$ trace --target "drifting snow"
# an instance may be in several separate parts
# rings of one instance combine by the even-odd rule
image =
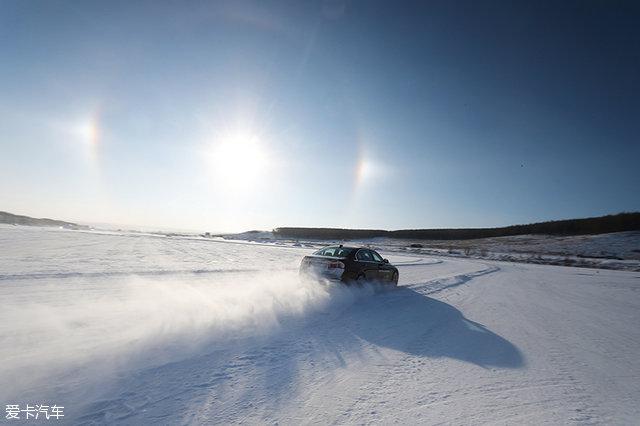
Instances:
[[[4,304],[0,316],[0,404],[51,403],[65,406],[65,419],[71,422],[175,423],[228,422],[271,423],[509,423],[634,423],[640,415],[640,360],[640,298],[638,273],[519,264],[464,259],[388,256],[400,269],[401,287],[390,292],[369,286],[362,289],[323,285],[299,279],[296,266],[309,249],[142,235],[119,235],[8,226],[0,228],[0,296]]]

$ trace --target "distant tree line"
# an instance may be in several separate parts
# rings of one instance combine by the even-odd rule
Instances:
[[[404,239],[442,240],[457,240],[532,234],[557,235],[581,235],[640,230],[640,212],[633,212],[590,218],[550,221],[537,223],[494,228],[433,229],[414,229],[389,231],[385,230],[322,228],[281,227],[274,229],[274,234],[281,237],[303,239],[323,239],[340,240],[363,239],[381,237]]]

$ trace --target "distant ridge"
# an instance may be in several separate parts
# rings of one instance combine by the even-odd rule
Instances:
[[[275,236],[290,238],[327,239],[337,240],[360,239],[382,237],[404,239],[437,240],[457,240],[532,234],[557,235],[585,235],[640,230],[640,212],[631,212],[590,218],[550,221],[537,223],[494,228],[429,229],[413,229],[389,231],[385,230],[355,229],[327,228],[280,227],[273,230]]]
[[[34,226],[64,227],[71,229],[88,229],[88,227],[71,222],[57,220],[45,218],[34,218],[22,215],[16,215],[8,212],[0,211],[0,223],[21,225]]]

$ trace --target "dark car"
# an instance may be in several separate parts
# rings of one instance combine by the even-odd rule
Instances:
[[[300,273],[315,275],[334,280],[338,280],[348,284],[369,281],[384,282],[396,286],[399,276],[398,269],[374,250],[364,247],[346,247],[340,246],[330,246],[319,250],[314,253],[303,258],[300,267]]]

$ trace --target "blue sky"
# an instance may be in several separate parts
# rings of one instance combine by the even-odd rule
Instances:
[[[278,226],[325,226],[370,228],[483,227],[640,210],[640,49],[639,6],[630,2],[390,2],[359,1],[291,2],[180,2],[4,1],[0,5],[0,210],[71,220],[214,231],[268,229]]]

